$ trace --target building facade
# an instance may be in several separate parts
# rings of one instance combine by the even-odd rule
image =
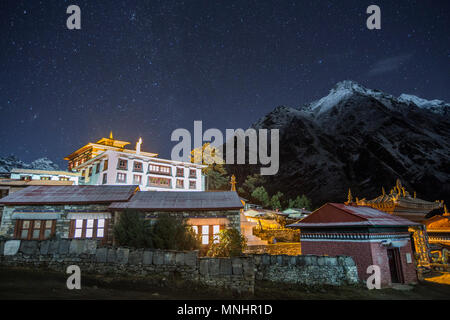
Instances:
[[[62,181],[69,181],[71,185],[78,185],[79,183],[80,174],[76,172],[62,171],[39,170],[29,169],[18,169],[16,168],[11,170],[10,175],[10,179],[14,180],[27,181],[45,181]]]
[[[12,194],[0,200],[4,207],[4,212],[0,227],[0,237],[8,239],[37,240],[42,240],[54,238],[65,239],[97,239],[105,244],[114,244],[113,230],[114,224],[120,220],[121,215],[126,214],[130,210],[137,210],[145,213],[146,219],[157,219],[160,214],[166,214],[185,219],[198,235],[204,248],[219,240],[219,231],[229,227],[240,231],[240,212],[243,206],[236,192],[195,192],[169,191],[153,192],[139,191],[139,186],[99,186],[79,185],[77,186],[32,186]]]
[[[359,278],[363,280],[368,279],[367,267],[374,265],[380,268],[382,286],[389,286],[393,283],[417,283],[417,278],[415,260],[411,244],[411,235],[407,228],[417,223],[391,215],[375,209],[351,204],[327,203],[299,222],[287,226],[300,229],[301,254],[327,255],[331,256],[342,255],[352,256],[357,266]]]
[[[32,186],[14,193],[0,200],[0,203],[4,205],[3,217],[0,226],[0,236],[9,239],[34,240],[42,240],[54,238],[67,239],[97,239],[104,243],[111,243],[112,239],[113,216],[108,208],[111,203],[116,202],[128,201],[138,190],[138,186]]]
[[[80,184],[93,185],[139,185],[141,191],[205,191],[205,178],[202,172],[203,165],[157,158],[157,154],[141,151],[142,140],[140,139],[136,146],[135,150],[124,148],[129,142],[114,140],[111,133],[110,138],[103,138],[95,143],[89,143],[65,158],[69,161],[68,166],[69,171],[75,171],[81,174]]]

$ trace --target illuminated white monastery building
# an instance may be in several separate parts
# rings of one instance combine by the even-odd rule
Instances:
[[[110,137],[101,139],[95,143],[89,143],[72,153],[64,159],[69,161],[68,166],[69,171],[81,172],[80,184],[95,185],[138,185],[141,191],[205,191],[205,178],[202,174],[201,169],[206,166],[187,162],[174,161],[158,158],[156,153],[145,152],[141,150],[142,139],[139,139],[134,150],[124,148],[130,143],[125,141],[115,140],[110,132]]]

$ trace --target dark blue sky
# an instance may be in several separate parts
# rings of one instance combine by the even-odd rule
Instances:
[[[370,88],[379,89],[395,95],[410,93],[424,98],[450,101],[450,1],[244,1],[194,1],[143,1],[34,1],[2,0],[0,4],[0,58],[0,156],[12,153],[27,162],[46,155],[63,166],[62,158],[86,143],[108,135],[111,129],[116,137],[134,143],[141,135],[144,141],[143,149],[169,158],[172,145],[170,134],[176,128],[193,129],[193,120],[203,120],[204,128],[245,128],[278,105],[298,106],[324,96],[336,82],[346,79],[354,80]],[[372,4],[380,5],[382,29],[371,31],[366,28],[366,8]],[[81,30],[67,30],[66,25],[66,7],[76,3],[81,9]]]

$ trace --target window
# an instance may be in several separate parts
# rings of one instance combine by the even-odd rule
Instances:
[[[16,225],[16,232],[15,236],[17,239],[30,240],[42,240],[50,238],[54,234],[55,226],[55,220],[17,220]]]
[[[31,176],[21,176],[20,179],[25,181],[29,181],[32,180]]]
[[[88,175],[89,177],[92,176],[92,170],[93,170],[92,166],[90,167],[89,168]]]
[[[196,181],[189,181],[189,189],[196,189]]]
[[[103,175],[102,184],[107,184],[107,173],[104,173]]]
[[[106,219],[76,219],[71,221],[71,231],[69,237],[72,238],[103,238],[105,235],[105,231]]]
[[[198,226],[192,226],[193,231],[197,234],[198,234]]]
[[[184,180],[180,179],[177,179],[176,182],[176,188],[184,188]]]
[[[96,167],[95,173],[99,173],[100,169],[100,163],[98,163],[97,162]]]
[[[133,178],[133,184],[137,184],[140,185],[142,181],[142,176],[140,175],[134,175]]]
[[[59,177],[59,181],[69,181],[69,178],[67,177]]]
[[[219,238],[220,226],[218,225],[213,225],[213,243],[219,243]]]
[[[161,174],[168,175],[172,174],[171,173],[171,167],[156,165],[150,164],[148,169],[149,171],[149,172]]]
[[[103,171],[106,171],[108,168],[108,160],[104,160]]]
[[[133,171],[138,172],[143,172],[143,168],[142,170],[143,167],[141,162],[136,162],[136,161],[134,162]]]
[[[196,175],[196,170],[194,169],[190,169],[189,173],[189,177],[192,178],[196,178],[197,174]]]
[[[184,168],[177,168],[176,171],[176,176],[179,177],[184,177]]]
[[[167,178],[149,177],[148,180],[148,184],[149,186],[153,186],[169,188],[171,187],[171,179]]]
[[[52,179],[49,177],[44,176],[40,177],[40,180],[44,180],[47,181]]]
[[[119,159],[118,162],[118,169],[123,170],[127,170],[127,167],[128,161],[123,159]]]
[[[124,173],[117,173],[117,182],[120,183],[125,183],[126,181],[126,174]]]
[[[207,245],[209,242],[209,226],[207,225],[203,225],[202,228],[202,234],[201,238],[202,244]]]

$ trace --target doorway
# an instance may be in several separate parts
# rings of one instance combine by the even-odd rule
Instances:
[[[404,281],[401,262],[399,249],[397,248],[389,248],[391,249],[387,249],[387,252],[389,265],[391,277],[391,282],[394,283],[404,283]]]

